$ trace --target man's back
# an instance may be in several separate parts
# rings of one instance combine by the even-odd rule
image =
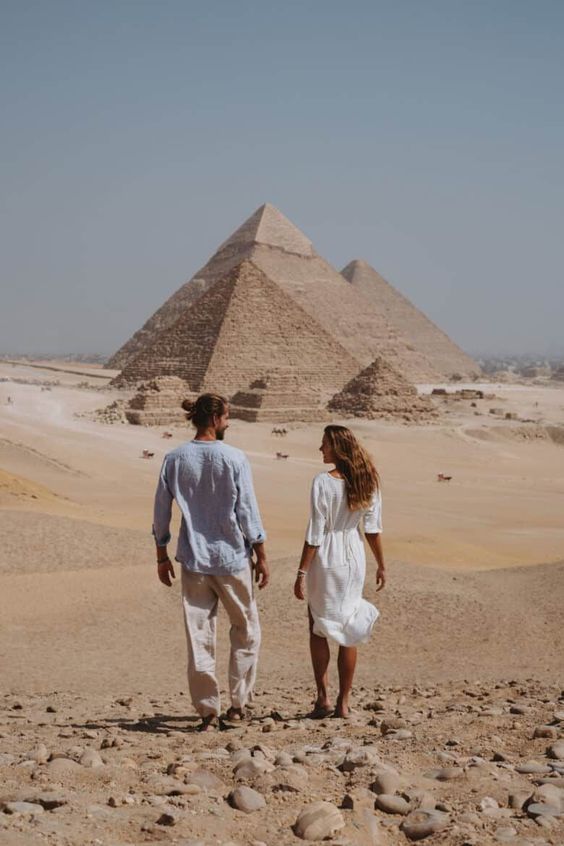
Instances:
[[[170,519],[170,507],[172,499],[176,501],[182,514],[176,557],[186,568],[194,572],[222,575],[236,572],[248,564],[251,545],[264,540],[264,534],[253,489],[249,464],[243,452],[218,440],[192,440],[181,445],[166,455],[163,464],[155,504],[154,535],[166,542],[163,532]]]

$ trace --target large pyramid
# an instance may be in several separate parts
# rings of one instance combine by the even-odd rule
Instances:
[[[152,316],[113,357],[108,363],[108,367],[124,369],[124,375],[134,372],[125,366],[153,345],[156,338],[176,323],[182,315],[196,303],[202,295],[244,260],[249,260],[259,269],[289,298],[339,342],[362,366],[366,366],[378,355],[384,355],[411,381],[434,380],[442,376],[420,351],[407,342],[398,328],[391,325],[377,309],[367,307],[366,299],[327,262],[316,253],[309,239],[273,206],[265,203],[232,236],[222,243],[209,262],[162,305]],[[149,374],[140,372],[139,378],[149,378]],[[188,321],[187,326],[194,327],[194,321]]]
[[[428,360],[431,366],[446,378],[450,378],[455,372],[465,377],[480,373],[480,367],[472,358],[465,353],[440,329],[403,295],[389,283],[367,262],[360,260],[353,260],[342,270],[342,274],[356,290],[360,292],[390,326],[401,332],[404,338]]]
[[[126,365],[116,383],[132,383],[160,376],[173,375],[185,380],[193,391],[216,390],[229,396],[251,388],[260,379],[265,387],[274,382],[274,392],[300,395],[300,405],[321,406],[334,391],[359,371],[359,364],[348,351],[281,288],[250,260],[244,260],[206,291],[191,308],[185,308],[173,325],[163,329]],[[291,386],[283,390],[282,383]]]
[[[374,362],[350,380],[339,393],[332,397],[327,406],[330,411],[339,413],[345,417],[362,417],[372,419],[399,419],[409,422],[419,422],[437,417],[438,413],[431,400],[427,397],[419,396],[416,388],[407,381],[404,377],[382,358],[378,357]]]

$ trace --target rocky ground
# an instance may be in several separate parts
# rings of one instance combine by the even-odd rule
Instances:
[[[200,734],[186,695],[150,698],[146,695],[121,698],[54,693],[43,696],[4,696],[0,708],[0,842],[6,846],[42,843],[70,846],[157,843],[252,846],[274,846],[319,840],[334,844],[389,846],[423,840],[432,844],[483,846],[490,844],[560,846],[564,841],[564,692],[560,686],[508,680],[497,684],[468,681],[437,686],[361,688],[356,693],[352,720],[305,718],[308,705],[302,692],[273,687],[258,692],[247,722]]]

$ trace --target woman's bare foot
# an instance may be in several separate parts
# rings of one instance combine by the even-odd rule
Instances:
[[[338,700],[337,701],[336,707],[332,715],[337,718],[349,719],[351,715],[351,711],[348,704],[342,701]]]
[[[328,716],[333,712],[333,708],[327,700],[321,701],[317,700],[315,703],[312,711],[305,716],[310,719],[323,719]]]

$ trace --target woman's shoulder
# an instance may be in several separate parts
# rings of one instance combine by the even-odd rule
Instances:
[[[378,485],[373,492],[370,503],[366,510],[366,511],[370,511],[376,508],[381,508],[382,504],[382,496],[381,489]]]
[[[315,476],[312,482],[312,491],[331,491],[333,494],[344,489],[344,480],[342,477],[334,476],[328,471],[322,471]]]
[[[328,471],[323,471],[315,475],[312,481],[312,489],[320,489],[325,487],[331,483],[332,477]]]

